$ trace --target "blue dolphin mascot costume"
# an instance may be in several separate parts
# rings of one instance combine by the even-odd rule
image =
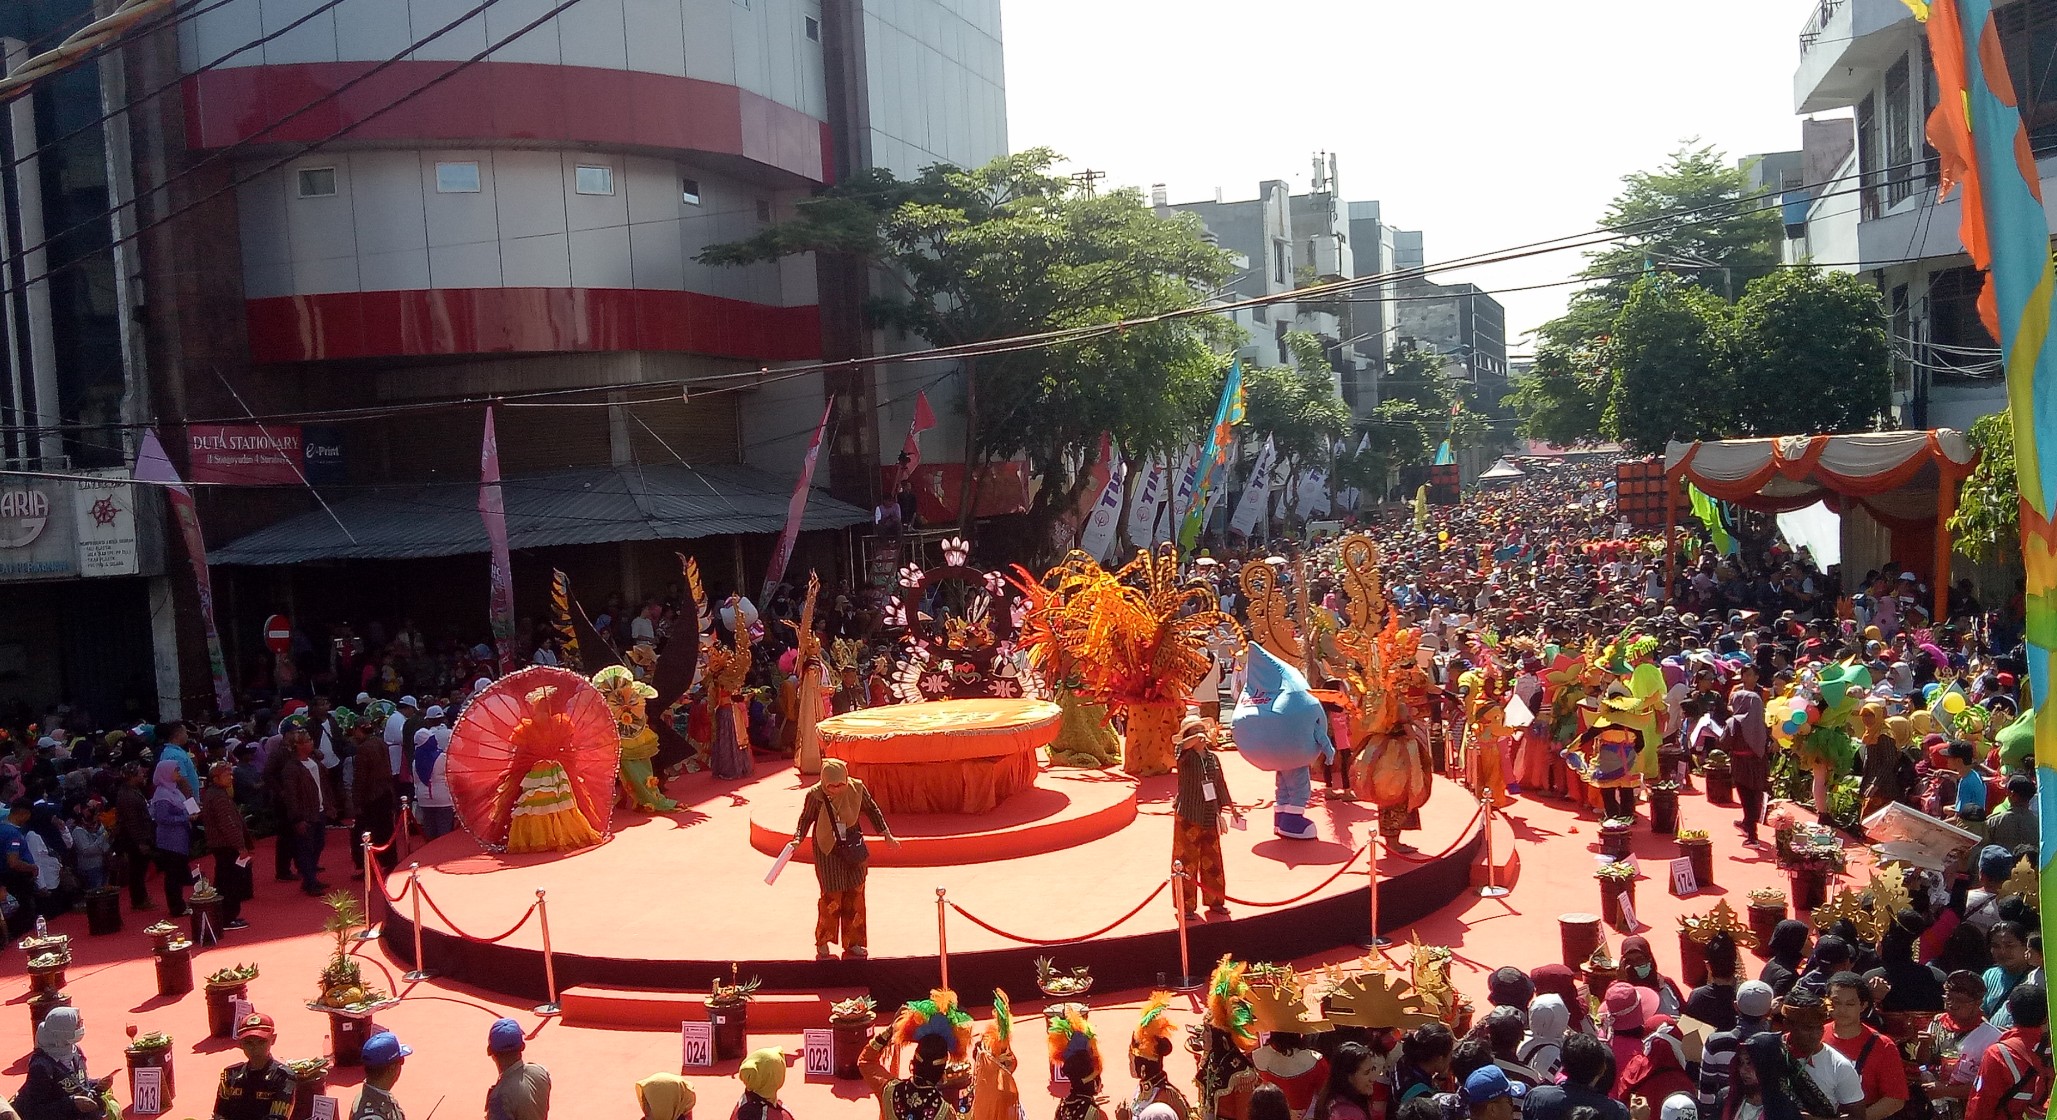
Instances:
[[[1304,675],[1254,642],[1248,646],[1249,663],[1243,689],[1234,712],[1231,735],[1239,752],[1253,765],[1276,773],[1274,831],[1282,838],[1307,840],[1316,839],[1316,828],[1304,815],[1312,794],[1311,765],[1318,760],[1333,760],[1336,754],[1325,709],[1311,691]]]

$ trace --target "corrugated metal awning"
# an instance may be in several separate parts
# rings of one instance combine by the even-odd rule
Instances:
[[[753,468],[735,465],[696,467],[665,465],[585,468],[502,481],[510,548],[682,539],[735,533],[777,533],[784,525],[793,485]],[[334,516],[317,508],[209,551],[211,564],[265,566],[324,560],[421,558],[486,553],[488,547],[477,502],[476,482],[381,487],[330,500]],[[838,528],[870,522],[871,513],[817,491],[810,496],[802,523],[803,530]]]

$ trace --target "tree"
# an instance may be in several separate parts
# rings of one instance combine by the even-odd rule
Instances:
[[[1574,346],[1551,342],[1539,344],[1531,371],[1513,381],[1513,392],[1502,400],[1519,417],[1519,431],[1529,438],[1564,447],[1599,441],[1612,371],[1603,366],[1604,342]]]
[[[1957,507],[1947,524],[1956,552],[1981,563],[2020,555],[2019,497],[2011,411],[2004,411],[1975,420],[1966,437],[1982,456],[1960,490]]]
[[[1260,444],[1268,435],[1281,459],[1295,459],[1304,463],[1325,462],[1334,443],[1350,430],[1350,411],[1338,395],[1322,343],[1317,336],[1304,332],[1290,332],[1285,340],[1295,362],[1293,367],[1252,367],[1244,370],[1245,409],[1245,445]]]
[[[1725,433],[1730,415],[1731,380],[1721,341],[1727,310],[1718,297],[1666,276],[1652,276],[1636,282],[1616,320],[1611,339],[1614,357],[1613,375],[1602,420],[1603,432],[1637,454],[1661,453],[1668,441],[1717,437]]]
[[[1800,268],[1782,270],[1752,281],[1734,311],[1729,327],[1729,350],[1734,379],[1734,419],[1737,434],[1760,436],[1871,431],[1891,404],[1892,375],[1887,313],[1876,289],[1852,275]]]
[[[877,169],[854,176],[799,204],[795,218],[766,228],[747,240],[708,247],[697,259],[712,265],[743,265],[812,252],[843,254],[869,264],[891,293],[867,302],[867,315],[875,326],[899,329],[940,346],[1099,325],[1191,307],[1233,274],[1229,254],[1206,242],[1196,218],[1159,218],[1134,189],[1089,194],[1052,169],[1061,157],[1039,147],[970,170],[936,164],[911,181]],[[981,355],[967,375],[976,396],[968,457],[974,464],[1023,454],[1042,484],[1031,510],[1031,539],[1047,541],[1052,521],[1080,500],[1105,432],[1134,458],[1185,444],[1218,387],[1229,326],[1217,316],[1193,316],[1062,343]]]

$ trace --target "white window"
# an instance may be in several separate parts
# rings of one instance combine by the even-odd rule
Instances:
[[[702,204],[701,188],[699,180],[688,177],[681,180],[681,187],[682,203],[697,206]]]
[[[807,39],[818,43],[821,39],[821,25],[819,20],[810,16],[804,19],[805,32]]]
[[[317,167],[297,170],[297,193],[300,198],[332,197],[336,195],[336,169],[332,167]]]
[[[756,204],[757,220],[761,223],[768,223],[772,221],[773,214],[771,201],[763,199],[757,199]]]
[[[438,193],[478,193],[481,189],[479,164],[475,161],[454,161],[436,163],[436,189]]]
[[[584,195],[611,195],[615,193],[613,167],[604,165],[576,165],[575,186],[576,193]]]

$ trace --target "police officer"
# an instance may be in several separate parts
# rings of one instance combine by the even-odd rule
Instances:
[[[284,1120],[291,1115],[295,1090],[293,1078],[283,1064],[273,1059],[270,1052],[277,1033],[272,1017],[253,1012],[240,1020],[235,1031],[235,1040],[247,1056],[247,1060],[230,1066],[223,1071],[213,1112],[213,1120]]]

